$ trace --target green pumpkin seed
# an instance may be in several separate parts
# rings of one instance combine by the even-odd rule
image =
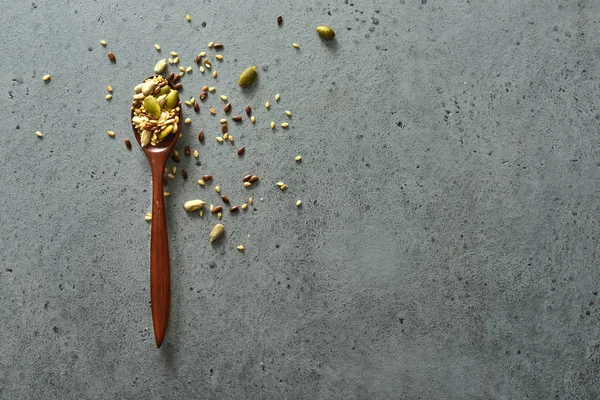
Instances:
[[[244,87],[249,85],[255,81],[257,74],[257,70],[256,66],[254,66],[247,68],[240,76],[238,82],[239,87]]]
[[[172,125],[168,125],[159,133],[158,138],[159,141],[163,139],[169,135],[173,130],[173,126]]]
[[[148,96],[144,99],[143,104],[149,114],[156,118],[159,118],[161,114],[161,108],[159,104],[156,99],[152,96]]]
[[[165,85],[159,91],[157,95],[157,96],[161,97],[160,96],[168,94],[170,91],[171,90],[169,86]]]
[[[327,26],[318,26],[316,29],[317,33],[323,38],[328,39],[333,39],[335,36],[335,31],[331,28]]]
[[[171,90],[167,95],[165,101],[164,108],[167,110],[174,109],[172,108],[176,107],[179,101],[178,91],[176,90]]]

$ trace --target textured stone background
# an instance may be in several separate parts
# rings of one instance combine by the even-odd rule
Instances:
[[[352,0],[283,2],[251,1],[158,2],[109,0],[88,2],[36,0],[4,3],[0,91],[3,101],[0,230],[0,399],[139,399],[180,398],[231,399],[592,399],[600,397],[600,365],[598,239],[600,148],[598,144],[599,1],[521,0]],[[176,49],[186,67],[211,39],[225,43],[223,63],[215,62],[217,94],[228,94],[238,113],[248,103],[255,107],[258,123],[230,127],[237,144],[247,146],[247,156],[240,160],[231,146],[217,144],[218,118],[208,115],[208,106],[223,107],[215,94],[203,103],[200,115],[184,110],[193,120],[179,144],[199,149],[201,165],[182,156],[191,180],[169,182],[168,212],[172,261],[172,302],[170,326],[163,349],[155,349],[149,305],[149,224],[142,218],[150,209],[150,173],[142,152],[125,150],[123,138],[132,136],[128,121],[132,86],[148,75],[159,57],[152,44],[161,43],[163,56]],[[216,203],[215,183],[238,205],[252,192],[255,208],[236,216],[225,215],[226,238],[212,247],[207,235],[216,218],[187,215],[180,205],[192,197]],[[197,96],[201,87],[215,81],[195,70],[183,79],[185,97]],[[235,84],[241,70],[257,63],[261,79],[244,93]],[[321,23],[337,29],[337,41],[325,43],[313,31]],[[240,177],[250,170],[259,174],[263,182],[250,191],[240,186]],[[283,122],[282,110],[292,110],[291,129],[270,131],[269,121]],[[203,189],[194,182],[205,172],[216,176],[213,185]],[[268,112],[262,104],[279,92],[282,100]],[[202,127],[209,138],[202,147],[194,138]],[[114,86],[114,100],[105,101],[106,84]],[[275,189],[277,179],[289,183],[287,193]],[[114,66],[105,55],[111,49],[118,59]],[[248,248],[242,255],[234,249],[241,242]],[[278,14],[285,16],[282,28],[274,23]],[[40,79],[47,72],[53,77],[47,85]],[[105,134],[109,128],[118,133],[113,140]],[[299,152],[305,162],[293,162]]]

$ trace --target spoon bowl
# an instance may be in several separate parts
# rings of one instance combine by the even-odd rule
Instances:
[[[150,164],[152,177],[152,209],[150,255],[150,288],[152,316],[156,345],[160,348],[165,336],[168,324],[170,301],[170,269],[167,226],[164,199],[163,182],[164,182],[163,171],[169,156],[179,138],[183,122],[180,100],[178,104],[179,109],[177,127],[177,131],[170,134],[154,146],[150,144],[142,148]],[[132,123],[134,135],[141,147],[141,137]],[[173,91],[175,87],[171,81],[166,81]],[[130,118],[134,117],[133,106]],[[146,79],[155,78],[152,76]]]

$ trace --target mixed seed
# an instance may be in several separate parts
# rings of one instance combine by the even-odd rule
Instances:
[[[154,76],[137,85],[134,89],[134,93],[132,109],[133,111],[132,123],[140,137],[140,141],[142,148],[150,145],[155,146],[171,135],[178,133],[179,114],[181,106],[178,91],[170,88],[167,80],[161,76]]]

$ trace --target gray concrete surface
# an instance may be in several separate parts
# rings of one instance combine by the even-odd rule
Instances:
[[[0,399],[595,399],[600,397],[599,275],[597,258],[600,166],[598,88],[600,3],[591,1],[392,0],[279,3],[275,1],[131,2],[36,1],[4,3],[0,91],[3,99],[0,282]],[[214,94],[192,118],[177,149],[189,144],[200,151],[200,165],[184,155],[180,164],[191,177],[169,182],[168,211],[172,260],[172,305],[169,331],[163,349],[154,346],[149,300],[149,226],[143,215],[150,210],[150,173],[142,152],[124,148],[123,138],[132,137],[128,123],[131,89],[160,59],[152,44],[178,51],[185,66],[212,40],[225,43],[223,63],[215,62],[219,80],[195,72],[183,78],[185,97],[197,96],[204,83],[229,96],[237,113],[248,103],[255,107],[256,127],[246,121],[229,129],[238,144],[247,146],[246,156],[238,160],[234,147],[217,144],[218,118],[208,115],[208,106],[223,107]],[[217,205],[215,183],[238,205],[250,194],[257,200],[249,212],[223,216],[227,236],[213,247],[207,235],[217,218],[186,215],[181,203],[197,196]],[[240,71],[257,63],[260,79],[252,89],[242,92],[235,84]],[[313,31],[321,23],[337,29],[337,41],[324,44]],[[260,174],[262,183],[250,190],[241,187],[240,177],[250,171]],[[268,129],[271,119],[282,123],[284,108],[293,112],[288,131]],[[213,185],[202,189],[194,182],[206,172],[216,176]],[[208,138],[202,147],[194,137],[204,128]],[[114,86],[114,100],[105,101],[106,84]],[[290,185],[285,193],[274,188],[279,179]],[[105,56],[110,49],[118,57],[115,66]],[[285,18],[281,28],[274,24],[278,14]],[[40,79],[46,72],[53,76],[47,85]],[[293,162],[299,152],[305,161]]]

